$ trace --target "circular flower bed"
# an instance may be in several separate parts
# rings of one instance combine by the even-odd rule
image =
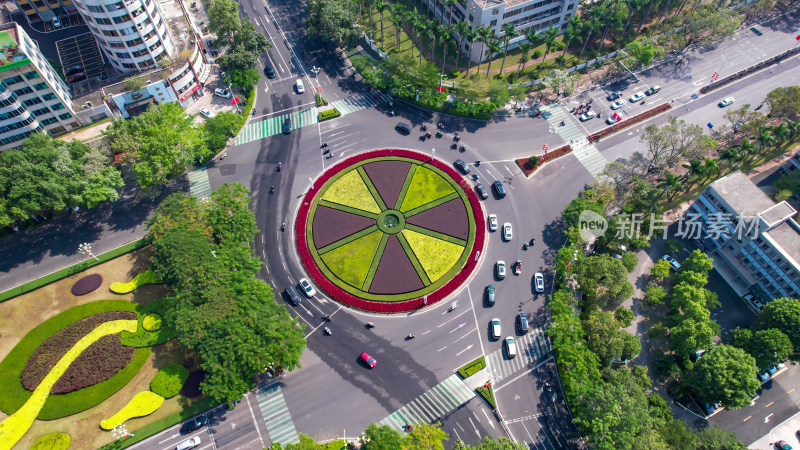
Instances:
[[[151,313],[144,317],[142,322],[142,326],[145,330],[149,332],[153,332],[158,330],[162,328],[162,316],[156,313]]]
[[[478,251],[483,247],[485,228],[481,206],[469,183],[450,167],[426,155],[405,150],[380,150],[357,155],[338,164],[324,173],[307,194],[300,208],[295,226],[300,256],[312,279],[330,296],[358,309],[385,313],[409,311],[440,301],[462,284],[474,269]]]
[[[74,284],[71,289],[71,293],[76,296],[79,296],[87,294],[95,290],[101,286],[103,279],[100,274],[92,274],[83,277]]]

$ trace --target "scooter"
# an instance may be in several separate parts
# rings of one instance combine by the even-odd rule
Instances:
[[[465,145],[464,147],[463,145],[459,147],[459,151],[463,153],[464,151],[465,153]]]
[[[327,327],[325,327],[324,330],[324,334],[326,335],[330,335],[332,334],[331,330]]]
[[[436,136],[437,138],[441,138],[443,135],[442,131],[440,130],[436,132]]]
[[[278,162],[277,167],[277,171],[280,172],[282,167],[282,162]]]
[[[448,311],[452,311],[456,308],[457,304],[457,302],[453,302],[450,306],[448,310]]]
[[[451,144],[450,148],[454,150],[457,149],[458,145],[458,144],[454,142],[454,143]]]
[[[366,325],[368,328],[374,328],[375,326],[376,325],[372,322],[367,322]]]
[[[528,248],[529,247],[527,242],[523,244],[523,250],[527,250]]]
[[[481,162],[480,160],[476,160],[475,163],[476,168],[478,166],[480,166]]]

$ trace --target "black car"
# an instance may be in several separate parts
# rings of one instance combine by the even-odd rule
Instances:
[[[481,183],[477,183],[475,187],[475,188],[481,199],[486,199],[489,197],[488,193],[485,188]]]
[[[283,133],[286,134],[290,134],[292,130],[291,126],[291,122],[289,118],[287,118],[283,123]]]
[[[458,159],[454,162],[454,166],[463,174],[466,175],[470,172],[470,168],[467,165],[463,160]]]
[[[485,290],[486,302],[488,306],[493,306],[495,303],[495,286],[493,285],[488,285]]]
[[[83,66],[81,65],[78,65],[70,67],[66,70],[65,75],[68,76],[73,75],[80,72],[83,72]]]
[[[192,432],[206,425],[208,420],[206,415],[200,415],[186,422],[181,426],[180,430],[180,434],[184,435]]]
[[[611,93],[607,96],[607,100],[610,101],[616,100],[622,96],[622,94],[620,91],[616,91]]]
[[[412,132],[412,128],[409,124],[400,122],[395,127],[395,128],[398,132],[404,135],[408,135]]]
[[[288,286],[285,291],[291,302],[296,306],[300,304],[301,303],[301,299],[295,290],[292,286]]]
[[[264,74],[270,79],[272,79],[276,77],[276,74],[273,68],[267,65],[266,67],[265,65]]]
[[[504,188],[501,182],[499,181],[495,181],[492,185],[492,187],[497,197],[501,199],[505,197],[506,195]]]
[[[763,32],[757,28],[755,27],[750,28],[750,30],[758,36],[762,36],[763,34]]]
[[[517,317],[517,322],[518,330],[520,334],[524,334],[528,332],[529,328],[528,320],[527,317],[526,313],[519,313]]]

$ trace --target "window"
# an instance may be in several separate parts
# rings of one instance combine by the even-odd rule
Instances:
[[[132,40],[126,41],[126,45],[130,47],[138,45],[143,43],[143,41],[141,38],[137,38]]]
[[[119,35],[118,34],[116,31],[112,30],[102,30],[102,33],[106,36],[114,37]]]
[[[124,7],[122,2],[116,2],[118,3],[110,4],[106,4],[106,9],[110,12],[111,12],[122,9]]]
[[[497,23],[497,19],[495,19],[491,21],[489,25],[490,28],[495,27]]]
[[[24,4],[20,5],[21,8],[26,11],[30,11],[34,9],[33,8],[30,4],[26,3],[22,3]]]
[[[15,90],[14,93],[15,95],[20,96],[31,93],[33,92],[33,88],[32,90],[31,88],[26,86],[26,87],[19,89]]]
[[[34,71],[32,71],[24,74],[24,77],[29,80],[32,80],[39,77],[40,76],[38,72]]]
[[[42,95],[42,99],[45,100],[52,100],[57,98],[57,96],[53,93],[49,93]]]
[[[44,2],[38,0],[33,2],[34,6],[35,6],[38,8],[36,9],[41,8],[45,7],[45,6]]]
[[[119,52],[115,54],[121,58],[130,58],[130,54],[126,52]]]
[[[491,14],[494,15],[500,14],[499,13],[499,9],[494,9]]]
[[[55,117],[51,117],[40,121],[40,124],[44,125],[48,125],[57,122],[57,120]]]
[[[575,4],[570,4],[567,9],[568,11],[573,9],[574,5]]]
[[[37,90],[41,90],[49,88],[47,87],[49,86],[45,83],[39,83],[34,85],[33,84],[33,88]]]
[[[23,78],[21,76],[17,75],[17,76],[7,78],[3,80],[3,83],[7,86],[13,84],[18,83],[23,81]]]
[[[66,120],[72,118],[71,114],[69,113],[66,113],[59,115],[59,119],[64,120]]]
[[[57,103],[55,104],[50,106],[51,109],[55,111],[65,108],[63,104],[59,103]]]
[[[34,116],[40,116],[45,114],[49,114],[51,112],[48,107],[44,107],[31,112]]]
[[[104,13],[105,12],[103,8],[100,6],[90,5],[86,5],[89,11],[92,12]]]
[[[132,34],[136,33],[136,31],[134,27],[128,27],[130,28],[123,29],[119,31],[119,34],[123,36],[131,35]]]
[[[106,18],[94,18],[95,22],[99,24],[106,25],[110,25],[112,24],[111,20],[110,20]]]
[[[124,14],[126,15],[118,16],[113,18],[114,23],[118,24],[123,23],[127,21],[130,21],[130,17],[128,14]]]
[[[66,129],[62,126],[58,126],[50,129],[49,132],[53,134],[60,134],[66,131]]]
[[[115,42],[111,41],[113,42],[108,42],[109,46],[113,48],[125,48],[125,45],[121,42]]]

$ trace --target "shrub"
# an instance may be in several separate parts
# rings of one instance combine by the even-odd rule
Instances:
[[[133,279],[133,280],[127,283],[111,283],[109,288],[111,292],[119,294],[127,294],[146,284],[157,283],[157,281],[154,272],[150,269],[137,275]]]
[[[489,403],[493,410],[497,408],[496,402],[494,397],[492,385],[488,383],[486,385],[476,388],[476,392]]]
[[[341,114],[339,110],[335,108],[333,108],[328,110],[322,111],[318,113],[318,121],[320,122],[341,116]]]
[[[628,273],[632,273],[635,269],[638,263],[638,259],[634,253],[630,252],[623,252],[621,256],[622,256],[622,262]]]
[[[328,101],[323,98],[320,93],[316,93],[315,96],[316,106],[318,107],[328,105]]]
[[[667,295],[666,291],[663,287],[656,285],[648,285],[645,290],[644,299],[645,303],[649,306],[662,305]]]
[[[143,319],[142,324],[143,329],[149,332],[153,332],[158,330],[162,328],[162,317],[157,313],[151,313],[146,315]]]
[[[66,450],[70,444],[70,436],[66,433],[55,432],[47,434],[39,438],[33,445],[30,450]]]
[[[72,295],[79,296],[87,294],[99,288],[102,283],[102,275],[98,274],[92,274],[83,277],[74,284],[71,289]]]
[[[135,351],[120,344],[118,336],[106,336],[98,340],[80,355],[53,387],[52,394],[62,394],[96,384],[111,377],[129,363],[133,358]],[[39,345],[28,359],[20,376],[23,386],[30,391],[34,390],[62,357],[81,339],[101,324],[109,321],[126,319],[131,320],[136,318],[134,313],[122,311],[113,311],[93,315],[73,323],[55,333]]]
[[[176,364],[161,369],[152,379],[150,385],[150,390],[155,393],[165,398],[169,398],[173,397],[179,393],[189,376],[189,370],[180,365]]]
[[[529,157],[528,161],[533,167],[537,167],[539,164],[539,158],[536,156],[534,155]]]
[[[485,367],[486,367],[485,361],[485,357],[481,356],[473,361],[458,369],[458,374],[464,379],[465,379],[473,375]]]
[[[103,429],[110,430],[117,426],[132,418],[145,416],[151,414],[160,408],[164,401],[163,397],[157,394],[148,391],[144,391],[137,394],[118,412],[110,418],[100,422],[100,425]]]
[[[137,348],[151,347],[165,343],[172,339],[176,336],[176,331],[168,322],[166,324],[163,319],[169,309],[170,305],[167,298],[162,298],[153,301],[144,306],[138,311],[139,325],[135,333],[123,332],[120,337],[120,342],[124,345]],[[161,328],[154,331],[149,331],[144,328],[144,319],[153,312],[162,317]]]
[[[622,326],[626,328],[630,326],[634,318],[634,313],[630,309],[620,306],[615,311],[614,316],[616,320],[620,322]]]

